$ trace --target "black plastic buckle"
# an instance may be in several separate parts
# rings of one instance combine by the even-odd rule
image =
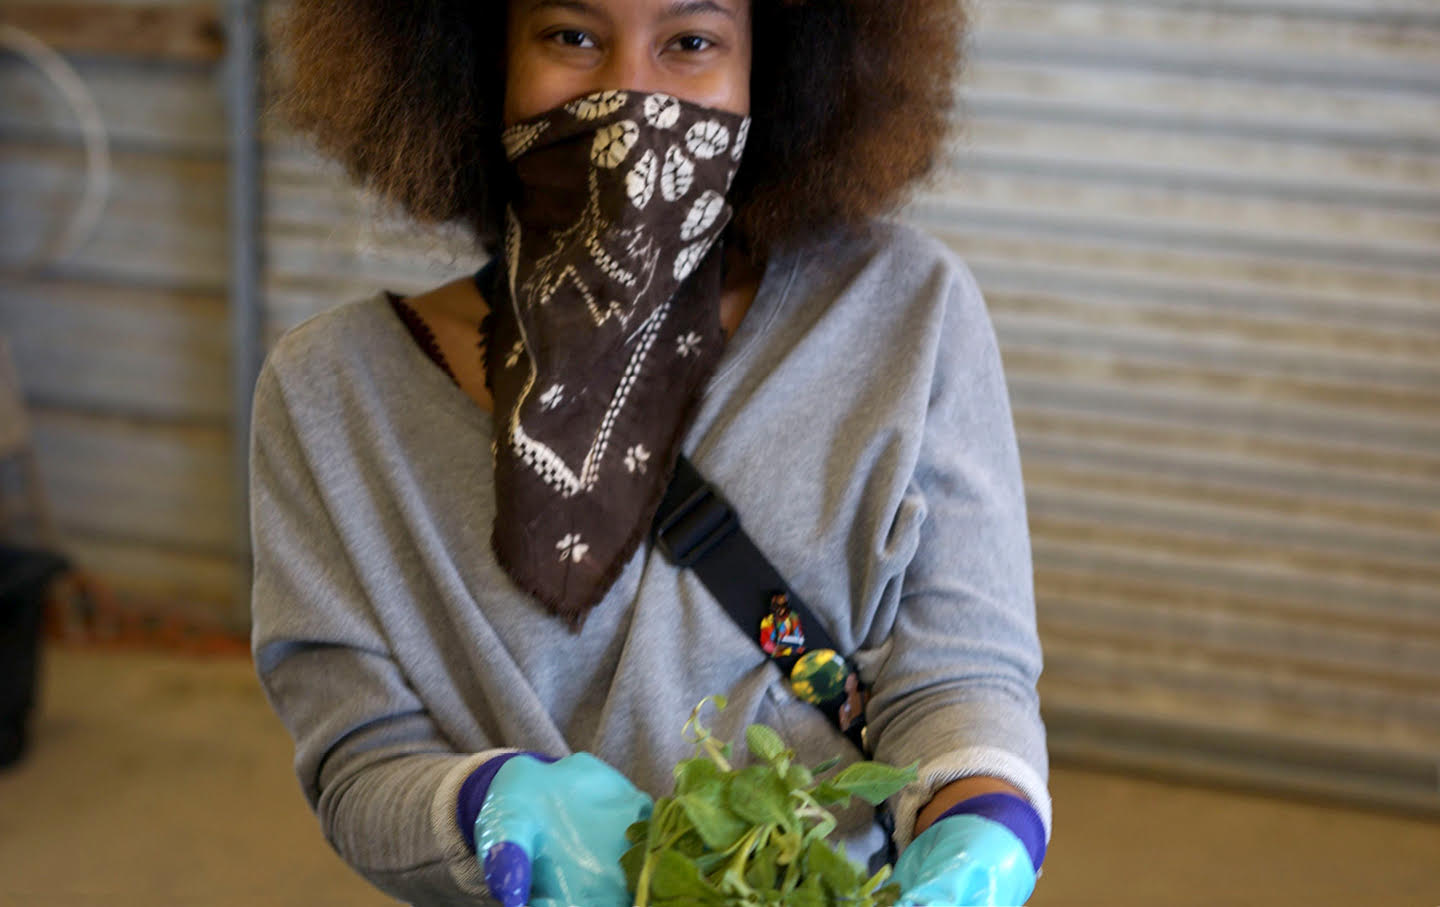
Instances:
[[[692,493],[661,522],[656,533],[656,545],[670,561],[683,568],[690,567],[740,526],[736,512],[717,490],[707,483]]]

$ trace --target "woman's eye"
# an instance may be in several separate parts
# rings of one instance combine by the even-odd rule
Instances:
[[[713,42],[706,38],[696,35],[688,35],[678,39],[676,43],[681,49],[687,52],[699,52],[707,49],[712,46]]]
[[[593,39],[588,33],[575,29],[563,29],[553,33],[548,37],[568,47],[586,48],[595,46]]]

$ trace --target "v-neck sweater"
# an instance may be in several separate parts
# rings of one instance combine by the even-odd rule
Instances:
[[[672,792],[672,765],[693,754],[680,729],[701,698],[724,693],[729,706],[708,721],[720,738],[739,741],[752,721],[775,726],[805,764],[862,755],[816,708],[796,698],[777,667],[696,578],[644,543],[577,634],[512,584],[489,548],[494,511],[492,419],[442,369],[384,290],[323,311],[284,333],[264,361],[256,388],[251,432],[252,646],[261,686],[295,741],[295,768],[305,795],[337,853],[380,889],[415,904],[473,903],[486,889],[454,817],[457,790],[469,773],[498,751],[592,752],[656,798]],[[1042,668],[1021,468],[1001,359],[984,300],[969,270],[950,248],[909,226],[879,222],[867,233],[830,237],[771,258],[750,309],[729,341],[680,447],[734,505],[746,530],[854,661],[871,689],[866,715],[875,758],[898,766],[920,761],[920,779],[890,800],[898,845],[909,843],[916,810],[944,783],[971,775],[997,775],[1024,791],[1050,830],[1047,751],[1035,684]],[[884,853],[885,837],[872,809],[858,802],[839,813],[838,837],[862,863]]]

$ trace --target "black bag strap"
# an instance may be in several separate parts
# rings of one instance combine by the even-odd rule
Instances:
[[[716,487],[709,483],[683,454],[653,520],[652,531],[657,546],[671,563],[692,569],[740,627],[778,664],[797,696],[819,707],[863,753],[868,753],[864,732],[864,691],[850,662],[841,655],[827,631],[740,526],[738,515]]]

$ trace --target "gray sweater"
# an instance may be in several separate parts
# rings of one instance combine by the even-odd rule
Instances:
[[[671,793],[673,764],[694,754],[680,728],[700,698],[723,692],[730,705],[708,723],[743,752],[743,728],[756,720],[774,726],[806,762],[861,756],[816,708],[793,697],[779,671],[694,576],[643,544],[577,636],[516,588],[491,555],[493,421],[420,350],[381,292],[320,313],[285,333],[267,357],[255,391],[251,443],[254,657],[264,691],[295,741],[295,771],[329,842],[350,865],[384,891],[415,904],[484,904],[484,883],[454,821],[457,787],[482,760],[507,748],[595,753],[655,797]],[[909,843],[916,809],[943,783],[976,773],[1002,777],[1024,790],[1050,829],[1047,752],[1035,685],[1041,669],[1025,505],[1013,425],[993,329],[970,271],[944,245],[906,226],[878,223],[868,236],[831,237],[770,260],[753,304],[728,344],[682,449],[734,504],[747,531],[874,686],[866,712],[875,758],[898,765],[921,761],[921,779],[891,800],[898,845]],[[867,805],[843,810],[838,835],[862,862],[884,850],[884,834]]]

